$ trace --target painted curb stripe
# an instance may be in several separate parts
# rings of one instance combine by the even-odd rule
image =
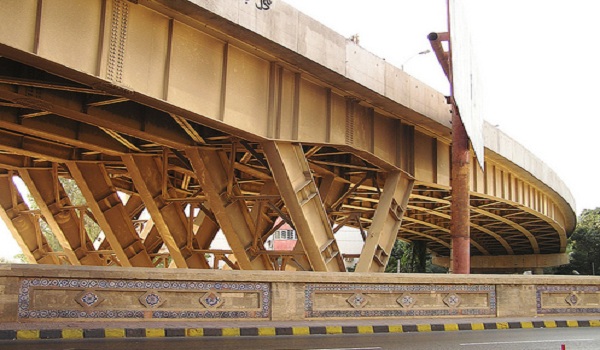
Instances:
[[[485,325],[482,323],[473,323],[472,325],[471,323],[472,329],[473,330],[485,330]]]
[[[273,336],[277,335],[276,328],[274,327],[258,327],[258,336]]]
[[[63,339],[83,339],[84,337],[84,333],[83,329],[63,329],[61,333]]]
[[[145,332],[145,337],[150,338],[156,338],[165,337],[165,329],[153,328],[147,328]]]
[[[48,329],[46,330],[40,330],[39,333],[39,338],[42,339],[60,339],[63,335],[61,330],[53,329]]]
[[[17,339],[22,340],[36,340],[40,339],[40,331],[38,330],[18,330],[16,336]]]
[[[420,324],[418,325],[417,326],[417,332],[431,332],[432,330],[431,325],[429,324]]]
[[[456,331],[460,330],[460,325],[458,324],[445,324],[441,326],[443,327],[442,331]]]
[[[418,325],[402,325],[402,332],[417,332],[418,330]]]
[[[105,337],[108,338],[124,338],[126,333],[125,330],[126,329],[114,328],[107,328],[109,329],[105,329]]]
[[[84,329],[83,332],[83,337],[86,338],[107,338],[106,335],[106,331],[103,329],[98,329]]]
[[[292,336],[354,334],[389,333],[457,331],[472,330],[536,328],[600,327],[600,320],[558,320],[554,321],[532,321],[510,322],[424,324],[394,325],[331,326],[264,327],[198,328],[101,328],[85,329],[75,328],[32,330],[0,330],[0,340],[29,340],[107,338],[150,338],[173,337],[220,337],[259,336]]]
[[[361,334],[370,334],[374,333],[374,331],[373,326],[357,326],[358,333]]]
[[[186,329],[184,328],[166,328],[165,331],[165,337],[185,337],[186,335]]]
[[[389,332],[392,333],[402,333],[404,330],[402,325],[391,325],[393,326],[389,326]]]
[[[532,322],[521,322],[522,326],[522,328],[526,329],[530,329],[534,328],[534,326]]]
[[[342,326],[342,333],[347,334],[358,334],[358,327],[356,326]]]
[[[189,328],[185,330],[185,335],[188,337],[200,337],[204,336],[204,329],[202,328]]]
[[[462,323],[457,325],[458,326],[458,330],[478,330],[477,326],[482,324],[478,323],[472,323],[474,324],[466,323]],[[481,327],[483,327],[482,325]]]
[[[294,335],[294,331],[293,327],[276,327],[275,330],[275,335],[287,335],[289,336]]]
[[[125,331],[125,336],[128,338],[137,338],[146,337],[146,329],[142,328],[126,328]]]
[[[240,328],[222,328],[222,336],[227,337],[239,336],[241,335]]]
[[[242,336],[258,336],[258,328],[240,328],[239,335]]]
[[[17,331],[13,330],[0,330],[0,340],[12,340],[17,339]]]
[[[292,327],[293,335],[309,335],[311,334],[310,329],[309,327]]]
[[[327,334],[343,334],[343,330],[341,326],[326,326],[326,330]]]
[[[374,334],[375,333],[390,333],[390,327],[386,326],[372,326]]]

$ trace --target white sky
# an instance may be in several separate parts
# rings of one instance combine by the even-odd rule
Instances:
[[[600,207],[600,163],[598,155],[600,139],[600,110],[597,106],[600,77],[600,46],[594,42],[600,30],[600,0],[465,0],[470,5],[472,18],[471,33],[478,60],[478,66],[485,89],[487,114],[484,118],[521,143],[556,171],[571,190],[577,203],[577,213],[584,209]],[[404,66],[405,71],[442,92],[448,93],[447,82],[433,54],[415,55],[431,47],[426,37],[428,33],[446,31],[446,0],[284,0],[288,3],[347,37],[358,33],[363,47],[398,67]],[[0,221],[0,256],[11,257],[20,251]]]

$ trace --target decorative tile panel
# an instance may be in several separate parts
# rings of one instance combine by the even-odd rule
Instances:
[[[215,291],[209,291],[200,298],[200,303],[205,307],[209,309],[213,308],[217,308],[222,305],[223,301],[220,295]]]
[[[443,299],[443,301],[447,306],[451,308],[455,308],[459,306],[461,302],[461,300],[459,296],[453,293],[449,294]]]
[[[403,285],[367,284],[306,284],[305,289],[305,318],[387,317],[444,316],[480,316],[487,315],[496,316],[496,291],[494,285]]]
[[[141,304],[148,308],[156,308],[163,304],[165,301],[165,299],[161,297],[159,293],[155,291],[147,291],[141,296],[140,296],[139,300]]]
[[[23,319],[77,318],[112,319],[143,318],[147,317],[177,319],[246,319],[269,318],[271,311],[271,292],[269,283],[231,282],[111,280],[44,278],[26,278],[21,280],[18,302],[18,316]]]
[[[537,314],[596,314],[600,313],[600,286],[596,285],[580,286],[547,285],[545,286],[536,286],[536,292]]]
[[[409,308],[415,304],[416,300],[415,296],[414,296],[409,293],[405,293],[396,300],[398,304],[405,308]]]
[[[365,306],[368,302],[367,297],[360,293],[356,293],[347,299],[347,302],[353,307],[357,309],[359,309]]]
[[[572,306],[576,306],[579,303],[580,299],[577,295],[576,293],[572,292],[570,295],[565,298],[565,300],[568,304]]]
[[[83,291],[79,294],[77,296],[75,299],[77,303],[78,303],[82,306],[87,308],[91,308],[99,305],[99,304],[105,299],[100,296],[99,296],[95,290],[90,290],[88,289]]]

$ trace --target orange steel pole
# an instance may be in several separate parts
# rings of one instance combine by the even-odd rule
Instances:
[[[452,151],[451,190],[451,224],[450,233],[452,242],[451,249],[451,272],[455,274],[470,274],[470,196],[469,192],[470,188],[469,180],[470,176],[470,159],[471,159],[468,136],[460,115],[459,110],[454,97],[454,90],[451,31],[450,0],[447,0],[449,53],[448,57],[450,90],[450,100],[452,107]]]
[[[469,146],[469,139],[461,119],[454,99],[452,97],[452,160],[451,183],[451,226],[450,230],[451,238],[451,272],[455,274],[470,274],[470,197],[469,192],[470,164],[471,156]]]
[[[448,102],[451,106],[452,117],[451,192],[451,226],[450,230],[451,240],[451,248],[450,271],[455,274],[470,274],[470,173],[471,169],[470,165],[471,157],[468,134],[462,121],[454,95],[451,30],[450,7],[450,0],[447,0],[448,20],[449,31],[445,33],[429,33],[428,38],[439,62],[450,83],[450,95]],[[444,51],[442,43],[448,41],[448,52]]]

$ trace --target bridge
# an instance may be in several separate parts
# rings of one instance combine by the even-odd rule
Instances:
[[[450,253],[450,186],[451,114],[445,96],[281,1],[262,12],[243,1],[173,0],[90,0],[78,2],[55,0],[0,1],[0,215],[31,264],[149,267],[165,264],[178,268],[209,269],[224,261],[231,269],[250,270],[347,271],[336,239],[342,227],[357,228],[365,241],[356,272],[381,272],[385,267],[395,240],[424,241],[439,265],[447,264]],[[576,223],[573,198],[559,177],[531,153],[492,125],[485,125],[485,170],[472,161],[470,201],[472,270],[484,272],[536,270],[566,263],[565,244]],[[295,228],[300,241],[291,252],[266,250],[266,241],[284,222]],[[75,206],[63,186],[74,181],[87,204]],[[211,242],[219,231],[223,231],[231,250],[211,249]],[[63,249],[54,252],[39,226],[44,222]],[[30,207],[13,180],[17,176],[24,183],[37,207]],[[97,243],[86,230],[84,218],[89,218],[103,233]]]

